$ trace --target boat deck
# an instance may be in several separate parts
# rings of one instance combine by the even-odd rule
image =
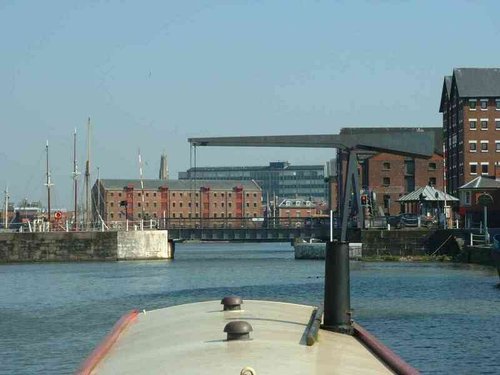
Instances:
[[[170,307],[139,314],[136,320],[125,329],[106,355],[93,370],[92,374],[197,374],[238,375],[244,367],[252,367],[257,375],[268,374],[386,374],[393,373],[359,341],[355,337],[323,330],[319,331],[317,344],[306,346],[306,328],[314,308],[310,306],[267,301],[245,300],[240,311],[223,311],[219,300]],[[234,320],[243,320],[251,324],[253,328],[249,340],[235,341],[228,341],[223,330],[226,324]]]

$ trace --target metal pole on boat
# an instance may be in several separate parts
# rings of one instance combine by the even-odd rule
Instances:
[[[351,206],[354,206],[355,199],[359,200],[359,193],[357,173],[357,153],[353,150],[348,150],[348,162],[342,208],[342,216],[341,235],[340,242],[336,241],[330,241],[326,244],[325,263],[324,317],[323,324],[324,328],[333,331],[352,334],[350,301],[349,258],[349,245],[347,238],[348,223],[350,218],[350,207],[349,203],[352,198]],[[358,211],[360,206],[358,203]]]
[[[349,263],[349,244],[346,242],[331,241],[326,244],[325,267],[325,284],[324,307],[324,328],[343,333],[352,333],[351,321],[350,300]]]

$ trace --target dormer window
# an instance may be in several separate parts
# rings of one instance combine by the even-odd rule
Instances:
[[[472,110],[476,110],[477,103],[477,99],[469,99],[469,109]]]

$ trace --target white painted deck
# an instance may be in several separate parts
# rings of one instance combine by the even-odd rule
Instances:
[[[311,306],[274,302],[245,300],[240,311],[223,312],[220,301],[214,301],[183,305],[157,310],[139,314],[137,321],[124,331],[109,353],[97,367],[93,373],[98,374],[195,374],[238,375],[245,366],[253,367],[257,375],[272,374],[391,374],[390,370],[353,337],[327,331],[320,330],[317,344],[310,346],[305,345],[305,330],[313,310]],[[225,325],[232,320],[244,320],[252,324],[251,340],[243,341],[226,341],[226,335],[223,331]]]

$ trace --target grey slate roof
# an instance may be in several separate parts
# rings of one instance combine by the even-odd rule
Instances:
[[[238,185],[247,191],[261,191],[261,189],[256,182],[252,181],[228,180],[171,180],[149,179],[144,179],[143,182],[145,190],[158,190],[160,187],[165,186],[172,190],[198,190],[202,187],[207,187],[213,190],[230,190]],[[137,190],[141,189],[141,179],[101,179],[100,182],[105,189],[117,190],[121,190],[130,184]]]
[[[448,95],[450,95],[451,91],[452,80],[452,76],[445,76],[444,81],[446,89]]]
[[[390,137],[391,133],[398,132],[415,132],[419,131],[428,132],[434,132],[434,142],[435,152],[442,155],[443,151],[443,127],[366,127],[368,128],[360,127],[354,128],[348,127],[350,128],[342,128],[339,134],[343,135],[346,134],[373,134],[374,137]]]
[[[402,202],[418,202],[420,199],[420,194],[423,194],[425,196],[424,201],[428,202],[431,201],[438,201],[440,202],[445,200],[449,202],[452,201],[459,201],[459,199],[448,194],[446,196],[444,192],[427,185],[416,190],[402,197],[397,201]],[[437,192],[437,198],[435,197]]]
[[[481,176],[479,176],[474,179],[458,188],[460,190],[473,189],[471,190],[490,189],[500,189],[500,181],[496,181],[495,179],[493,179]]]
[[[453,72],[453,78],[456,83],[458,91],[458,95],[461,97],[500,97],[500,68],[455,68]]]

